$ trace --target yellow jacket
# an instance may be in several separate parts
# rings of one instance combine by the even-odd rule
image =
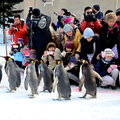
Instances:
[[[82,36],[79,30],[77,28],[76,31],[75,35],[73,39],[74,47],[72,54],[75,54],[75,52],[80,52],[81,48],[81,44],[80,41],[82,37]],[[66,42],[68,39],[66,35],[64,35],[64,44],[65,46]]]

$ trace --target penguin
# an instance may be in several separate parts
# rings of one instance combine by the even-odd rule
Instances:
[[[43,63],[45,62],[41,60],[40,63],[39,67],[38,65],[39,72],[40,70],[39,74],[41,77],[42,79],[43,77],[44,88],[43,86],[43,91],[44,93],[47,89],[49,93],[50,92],[51,94],[52,90],[52,70],[51,72],[49,68],[48,68],[46,63]],[[39,76],[39,78],[40,78],[40,77]]]
[[[0,63],[0,83],[2,79],[2,65]]]
[[[94,98],[96,98],[97,94],[97,90],[96,79],[95,80],[96,77],[102,81],[103,81],[103,78],[96,72],[92,69],[90,65],[87,61],[83,60],[82,63],[82,65],[80,67],[79,80],[80,78],[79,88],[80,92],[82,90],[83,84],[86,90],[85,94],[81,97],[79,98],[85,98],[87,95],[88,94],[92,96]]]
[[[71,90],[69,78],[67,72],[64,68],[63,63],[61,61],[57,61],[56,66],[53,73],[54,78],[53,87],[53,92],[55,92],[55,88],[57,85],[58,99],[56,100],[61,100],[61,98],[64,98],[66,100],[70,100],[71,94]]]
[[[4,57],[6,61],[5,66],[4,68],[7,75],[8,76],[9,88],[10,89],[9,92],[13,92],[16,91],[17,87],[19,87],[21,83],[21,78],[19,68],[15,62],[12,58],[7,56],[8,57]]]
[[[24,84],[25,90],[28,90],[28,83],[31,90],[31,98],[34,98],[36,94],[37,96],[38,94],[38,87],[39,83],[38,76],[36,71],[35,62],[34,61],[30,61],[32,62],[26,66],[24,74]]]

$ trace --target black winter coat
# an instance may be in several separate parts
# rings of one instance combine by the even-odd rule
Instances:
[[[32,45],[33,49],[37,50],[36,51],[36,53],[39,60],[43,54],[44,50],[45,51],[47,45],[51,40],[52,42],[52,39],[49,27],[51,19],[49,19],[51,18],[45,15],[41,14],[42,15],[38,18],[34,18],[31,20],[29,15],[27,16],[26,23],[30,29],[31,27],[32,29],[32,34],[33,32],[32,37]]]
[[[106,63],[104,59],[100,59],[97,63],[95,67],[95,71],[101,75],[102,76],[109,75],[109,72],[108,74],[107,70],[110,66],[111,65],[112,65],[116,63],[114,59],[107,63],[107,61]]]
[[[92,59],[91,63],[95,65],[97,61],[96,56],[97,58],[97,56],[100,52],[100,44],[99,37],[98,36],[94,36],[92,41],[90,42],[89,42],[84,38],[82,38],[80,42],[81,42],[81,49],[80,58],[83,59],[88,60],[87,54],[94,54],[93,58]],[[94,46],[95,46],[95,50],[94,51]],[[94,44],[95,42],[95,45]]]
[[[111,30],[108,30],[108,24],[104,23],[100,31],[100,38],[101,50],[102,52],[105,48],[109,48],[112,49],[115,45],[116,43],[117,45],[118,39],[118,27],[116,26],[112,29],[114,30],[109,31]]]

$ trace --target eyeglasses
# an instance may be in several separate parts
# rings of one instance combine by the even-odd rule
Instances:
[[[85,12],[88,14],[92,14],[94,12]]]

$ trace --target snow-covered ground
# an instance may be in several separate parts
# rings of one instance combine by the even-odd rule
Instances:
[[[30,90],[30,88],[27,92],[24,88],[24,81],[22,78],[22,83],[15,93],[7,93],[8,89],[8,84],[7,77],[4,70],[3,68],[3,77],[0,86],[0,120],[120,120],[120,89],[115,90],[107,89],[97,88],[98,94],[97,92],[97,97],[96,99],[90,98],[82,99],[78,98],[83,94],[79,92],[78,93],[78,88],[74,86],[71,87],[72,91],[72,92],[71,100],[64,101],[66,100],[58,101],[52,101],[54,100],[52,99],[57,97],[57,93],[45,93],[39,92],[39,96],[35,98],[29,98]],[[5,55],[5,46],[2,44],[0,44],[0,56]],[[2,58],[0,58],[0,62],[3,66],[4,69],[5,60]],[[39,91],[41,91],[42,87],[40,84]],[[8,50],[10,49],[8,44]]]

